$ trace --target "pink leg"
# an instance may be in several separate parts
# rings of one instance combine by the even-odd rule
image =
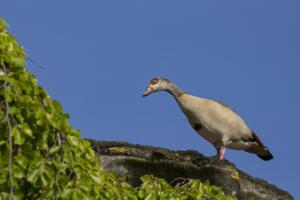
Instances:
[[[218,153],[217,154],[220,160],[223,160],[225,156],[225,147],[224,146],[220,146],[222,147],[218,148]]]

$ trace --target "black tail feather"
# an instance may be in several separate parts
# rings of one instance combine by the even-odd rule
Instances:
[[[253,141],[255,141],[259,147],[259,149],[257,153],[256,151],[257,156],[266,161],[273,159],[273,156],[267,147],[265,147],[265,146],[259,138],[255,133],[256,132],[252,131]]]
[[[265,149],[265,153],[266,154],[262,155],[257,154],[257,156],[266,161],[273,159],[273,156],[270,151],[266,148]]]

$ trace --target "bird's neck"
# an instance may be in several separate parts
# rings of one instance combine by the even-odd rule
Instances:
[[[185,93],[181,90],[175,85],[171,83],[170,83],[167,88],[166,91],[171,94],[175,99],[176,97],[176,99],[184,94]]]

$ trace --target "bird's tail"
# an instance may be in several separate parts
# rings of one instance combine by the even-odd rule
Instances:
[[[264,149],[263,153],[261,153],[257,154],[257,156],[266,161],[273,159],[273,156],[267,147],[264,147]]]
[[[273,159],[273,156],[267,147],[264,146],[264,145],[255,133],[252,131],[254,141],[258,144],[256,145],[258,145],[256,149],[257,149],[255,153],[256,153],[257,156],[266,161]]]

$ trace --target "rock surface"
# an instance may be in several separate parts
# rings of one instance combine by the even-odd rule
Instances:
[[[127,181],[134,186],[139,186],[141,182],[139,178],[143,175],[148,174],[152,174],[157,177],[163,178],[174,185],[178,179],[189,178],[199,179],[203,181],[209,181],[211,184],[219,186],[224,190],[226,194],[231,194],[242,200],[283,200],[294,199],[290,194],[263,180],[251,176],[236,168],[235,165],[225,160],[223,161],[213,158],[209,158],[195,151],[173,151],[163,148],[130,144],[126,142],[119,142],[97,141],[90,140],[91,144],[97,155],[98,155],[103,166],[106,171],[112,171],[117,174],[122,175],[120,174],[126,175]]]

